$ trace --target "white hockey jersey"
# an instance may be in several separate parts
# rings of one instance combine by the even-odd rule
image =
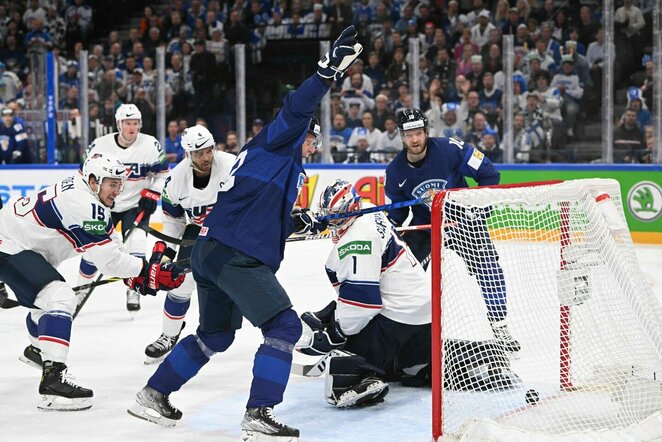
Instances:
[[[87,252],[89,256],[104,274],[120,277],[138,276],[142,268],[142,259],[130,255],[121,249],[121,243],[110,239],[114,229],[111,219],[110,209],[101,204],[96,196],[80,176],[73,176],[25,197],[11,198],[0,212],[0,253],[15,254],[25,250],[32,250],[40,254],[54,267],[59,266],[61,262],[80,253]]]
[[[400,239],[384,213],[378,212],[357,218],[335,245],[326,263],[327,275],[338,293],[336,318],[344,334],[352,335],[359,333],[373,317],[380,313],[391,320],[401,323],[415,325],[430,323],[431,319],[430,290],[430,282],[423,269],[402,239]]]
[[[215,150],[209,183],[204,189],[196,189],[193,184],[193,169],[189,159],[185,158],[175,167],[170,171],[163,188],[162,198],[164,217],[164,234],[172,237],[181,238],[187,223],[186,214],[191,223],[201,226],[206,216],[212,209],[216,201],[221,184],[227,180],[231,169],[238,158],[232,154]]]
[[[131,170],[124,184],[124,189],[115,201],[113,212],[122,212],[137,207],[141,191],[148,188],[161,193],[164,181],[169,169],[167,158],[159,142],[152,136],[140,133],[132,145],[127,148],[120,147],[117,142],[118,133],[114,132],[95,139],[87,151],[87,156],[95,152],[111,153],[126,165]]]

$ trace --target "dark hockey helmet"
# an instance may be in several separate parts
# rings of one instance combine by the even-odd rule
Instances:
[[[424,114],[418,109],[407,109],[403,111],[399,114],[397,124],[401,134],[405,131],[413,129],[423,128],[427,134],[428,126],[428,121]]]
[[[318,149],[321,145],[321,126],[319,120],[315,117],[313,117],[309,126],[307,133],[313,135],[315,138],[315,149]]]

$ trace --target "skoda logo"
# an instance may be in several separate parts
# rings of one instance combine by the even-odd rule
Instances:
[[[658,218],[662,213],[662,188],[656,183],[649,181],[642,181],[634,185],[628,193],[627,202],[630,212],[636,219],[646,222],[651,222]]]

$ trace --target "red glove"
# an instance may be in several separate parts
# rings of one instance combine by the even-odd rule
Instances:
[[[136,277],[125,279],[124,281],[126,285],[143,295],[156,295],[156,290],[170,290],[179,287],[183,282],[185,278],[185,272],[183,268],[171,262],[161,263],[164,257],[168,258],[171,250],[167,248],[165,242],[161,241],[157,241],[154,246],[150,259],[143,268],[140,274]]]
[[[154,213],[157,207],[157,204],[160,198],[160,193],[156,191],[148,189],[143,189],[141,192],[141,198],[138,204],[139,208],[143,210],[146,216],[148,216]]]

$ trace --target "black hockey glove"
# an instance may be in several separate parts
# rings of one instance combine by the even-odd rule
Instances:
[[[341,79],[346,71],[360,54],[363,49],[362,45],[357,41],[357,33],[354,26],[352,25],[345,29],[333,44],[330,53],[326,53],[324,57],[318,62],[318,68],[317,72],[319,76],[325,79],[333,81],[337,81]]]
[[[156,295],[158,290],[170,290],[179,287],[183,282],[185,277],[185,273],[183,268],[171,262],[162,262],[166,259],[171,259],[175,256],[174,250],[167,248],[165,242],[161,241],[157,241],[154,246],[152,254],[149,261],[144,265],[140,274],[136,277],[125,279],[125,284],[142,295]]]
[[[310,210],[306,208],[303,209],[299,208],[295,208],[291,213],[291,217],[294,223],[294,233],[299,234],[304,234],[308,233],[317,234],[325,230],[328,226],[328,221],[318,221]]]
[[[145,216],[147,217],[154,213],[157,207],[157,204],[160,198],[161,194],[156,191],[148,189],[143,189],[141,192],[141,198],[139,201],[138,206],[141,210],[145,212]]]
[[[302,322],[311,330],[312,334],[307,342],[303,342],[297,346],[297,350],[308,355],[324,355],[335,349],[343,347],[347,339],[336,320],[335,319],[335,313],[336,303],[333,301],[323,309],[317,312],[306,312],[301,315]]]

